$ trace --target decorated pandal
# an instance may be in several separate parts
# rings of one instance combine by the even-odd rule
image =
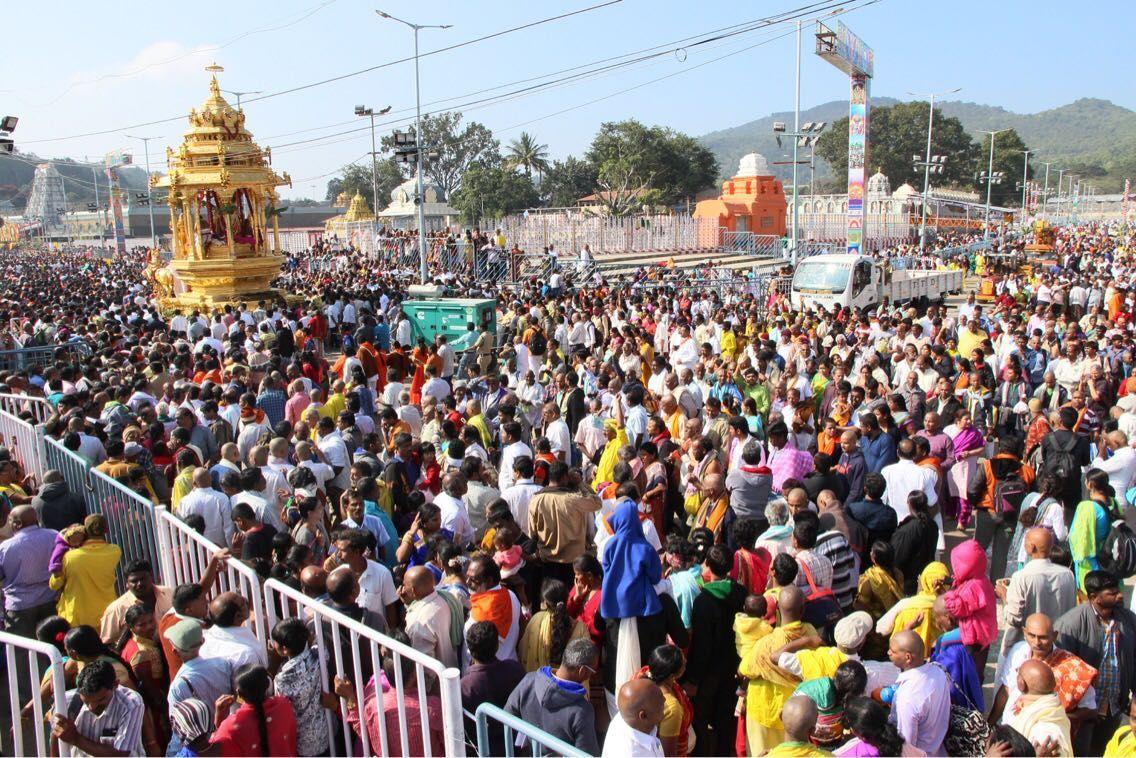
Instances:
[[[287,172],[281,177],[272,169],[270,149],[261,150],[245,127],[245,112],[233,108],[221,95],[215,74],[210,83],[210,95],[199,108],[189,111],[189,128],[178,151],[167,149],[168,175],[152,179],[152,186],[169,189],[173,258],[164,268],[155,250],[146,274],[158,298],[165,308],[215,308],[224,304],[275,299],[281,295],[269,286],[283,264],[279,240],[277,186],[292,184]],[[209,66],[214,74],[222,68]]]

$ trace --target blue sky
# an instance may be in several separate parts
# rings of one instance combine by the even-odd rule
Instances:
[[[189,108],[205,99],[208,77],[202,68],[214,59],[226,69],[220,78],[222,88],[271,93],[399,59],[413,52],[410,30],[373,14],[376,7],[418,23],[450,23],[451,30],[421,32],[421,48],[427,51],[605,1],[436,0],[428,4],[397,0],[295,0],[181,3],[125,0],[102,4],[72,0],[65,4],[22,2],[5,5],[5,51],[0,88],[0,111],[22,117],[15,136],[23,148],[48,157],[100,155],[110,150],[133,148],[141,164],[141,145],[123,135],[161,136],[150,148],[155,165],[164,160],[164,145],[179,144]],[[1136,109],[1136,94],[1124,61],[1136,10],[1131,0],[1058,3],[1051,0],[957,0],[950,4],[916,0],[881,0],[869,6],[850,0],[841,19],[876,51],[873,94],[893,96],[963,87],[957,98],[1032,113],[1082,97],[1099,97]],[[632,117],[695,134],[732,126],[793,106],[794,42],[791,25],[783,24],[675,55],[667,55],[567,86],[463,111],[493,129],[504,144],[527,129],[558,158],[584,150],[601,122]],[[487,96],[469,94],[801,7],[807,0],[691,3],[674,0],[624,0],[616,4],[422,60],[423,103],[452,98],[451,104]],[[352,116],[353,105],[393,106],[393,118],[414,113],[413,66],[406,62],[329,84],[246,104],[247,124],[260,144],[274,147],[275,166],[294,177],[290,196],[322,196],[329,173],[370,151],[369,130],[299,145],[286,145],[364,126]],[[847,79],[813,54],[810,23],[802,45],[802,107],[847,96]],[[175,121],[87,137],[57,139],[172,117]]]

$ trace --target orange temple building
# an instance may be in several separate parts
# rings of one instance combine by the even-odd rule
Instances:
[[[749,153],[741,159],[736,175],[723,183],[720,198],[698,202],[693,216],[697,218],[713,218],[718,220],[718,226],[732,232],[750,232],[763,235],[785,236],[786,230],[786,215],[787,203],[781,182],[773,176],[764,157],[756,153]]]

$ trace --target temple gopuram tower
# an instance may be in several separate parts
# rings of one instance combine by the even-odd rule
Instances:
[[[277,175],[272,168],[270,149],[261,150],[245,127],[245,112],[233,108],[221,95],[215,73],[223,69],[216,65],[206,68],[213,73],[208,98],[188,115],[189,127],[178,150],[167,149],[168,175],[153,180],[152,185],[169,189],[173,255],[169,265],[161,269],[155,256],[147,273],[158,298],[166,307],[212,309],[226,304],[279,298],[279,293],[269,286],[280,270],[283,258],[279,251],[277,186],[292,184],[288,174]]]

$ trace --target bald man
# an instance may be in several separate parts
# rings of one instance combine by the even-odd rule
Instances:
[[[306,596],[318,599],[323,599],[326,597],[328,572],[320,566],[311,565],[303,568],[300,573],[300,577],[301,589]]]
[[[235,672],[240,666],[250,663],[267,667],[267,656],[264,644],[259,641],[253,629],[244,623],[250,618],[249,601],[236,592],[225,592],[214,598],[209,605],[209,618],[213,623],[204,633],[204,641],[199,656],[204,659],[216,658],[229,660]]]
[[[1025,618],[1032,614],[1042,613],[1053,619],[1058,618],[1076,605],[1076,577],[1069,568],[1053,563],[1050,558],[1055,539],[1052,531],[1044,527],[1035,527],[1027,530],[1023,542],[1023,549],[1027,557],[1026,563],[1011,575],[1008,583],[1000,582],[995,585],[996,594],[1003,600],[1007,627],[1002,642],[1002,652],[1003,656],[1022,639],[1022,628]]]
[[[930,755],[944,755],[943,746],[950,717],[950,684],[947,674],[938,666],[926,662],[923,640],[914,631],[906,630],[894,635],[890,640],[888,654],[890,660],[901,670],[892,704],[894,722],[904,740]]]
[[[451,632],[456,624],[461,624],[462,612],[461,601],[452,594],[436,592],[433,574],[424,565],[407,569],[398,595],[406,606],[406,631],[414,648],[431,656],[449,666],[457,666],[460,649],[455,647]]]
[[[663,717],[664,701],[661,689],[656,683],[648,679],[635,679],[624,684],[617,693],[618,713],[609,726],[603,746],[602,758],[625,758],[629,756],[664,756],[662,743],[654,734]]]
[[[50,589],[48,565],[57,533],[40,526],[35,509],[31,506],[17,506],[11,510],[7,521],[14,535],[0,543],[0,585],[3,589],[6,632],[34,639],[35,629],[39,622],[55,614],[57,594]],[[26,656],[16,656],[18,662],[25,661],[20,667],[21,672],[26,670]],[[18,680],[25,683],[26,677]]]
[[[1021,668],[1030,661],[1044,663],[1054,676],[1056,692],[1073,723],[1094,720],[1097,708],[1097,699],[1093,681],[1097,674],[1097,670],[1072,653],[1055,646],[1056,634],[1052,620],[1044,614],[1031,614],[1025,621],[1023,627],[1025,639],[1015,645],[1001,658],[995,677],[997,687],[989,717],[990,724],[1010,724],[1017,709],[1017,701],[1022,692],[1017,684]],[[1089,752],[1087,743],[1080,752]]]
[[[830,754],[812,745],[810,738],[815,728],[818,716],[818,711],[813,699],[799,695],[787,699],[782,709],[781,718],[784,725],[785,740],[765,754],[769,756],[822,756]]]
[[[1072,756],[1071,723],[1055,691],[1056,683],[1053,671],[1044,662],[1032,659],[1024,662],[1019,670],[1016,685],[1021,693],[1020,708],[1010,722],[1011,726],[1036,746],[1056,743],[1057,752],[1046,751],[1045,755]]]
[[[746,736],[749,755],[760,755],[780,744],[786,738],[780,716],[781,706],[790,698],[800,679],[789,674],[777,666],[777,657],[789,644],[818,634],[811,625],[802,622],[805,600],[803,593],[793,584],[782,589],[777,597],[781,622],[771,633],[759,639],[742,658],[738,670],[740,675],[748,680],[746,696]]]
[[[209,470],[199,467],[193,470],[192,479],[193,489],[180,500],[176,514],[183,519],[190,515],[199,515],[205,522],[204,537],[220,547],[230,546],[234,529],[232,518],[232,505],[229,497],[222,492],[213,489],[213,482]]]
[[[700,506],[695,518],[695,528],[709,528],[714,535],[716,542],[725,542],[725,536],[729,534],[735,515],[730,503],[730,497],[725,485],[725,480],[721,473],[712,473],[705,476],[700,483]]]

